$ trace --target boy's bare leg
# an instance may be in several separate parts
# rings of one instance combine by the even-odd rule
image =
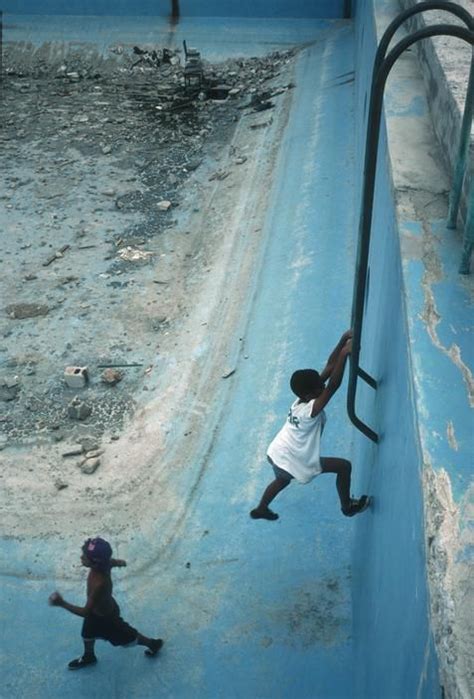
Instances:
[[[342,509],[346,509],[350,504],[351,468],[351,463],[346,459],[331,457],[323,457],[320,459],[323,473],[333,473],[337,474],[336,482],[336,486]]]
[[[277,478],[268,485],[263,494],[259,504],[255,509],[251,511],[250,516],[254,519],[263,519],[274,520],[278,519],[278,515],[268,508],[269,505],[280,492],[289,485],[290,481],[278,478]]]

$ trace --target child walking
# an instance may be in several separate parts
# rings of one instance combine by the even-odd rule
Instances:
[[[253,519],[277,520],[279,516],[269,508],[270,503],[294,479],[304,484],[309,482],[321,473],[336,473],[336,486],[340,501],[342,513],[346,516],[351,517],[365,510],[370,505],[370,499],[366,494],[355,500],[350,496],[351,476],[351,462],[341,458],[320,456],[320,442],[326,419],[324,409],[341,384],[347,359],[351,351],[352,343],[352,330],[344,333],[329,358],[325,367],[321,373],[311,369],[296,370],[291,377],[290,386],[297,398],[290,407],[286,422],[268,447],[267,458],[273,469],[275,478],[266,488],[257,507],[249,513]]]
[[[77,670],[96,663],[97,659],[94,652],[95,640],[100,639],[108,641],[115,646],[141,645],[146,647],[145,654],[149,656],[155,656],[163,645],[162,639],[154,639],[144,636],[124,621],[120,615],[120,609],[112,594],[113,586],[111,576],[111,568],[126,566],[126,561],[112,558],[112,548],[108,542],[100,538],[86,539],[82,547],[81,564],[90,569],[87,580],[87,600],[84,607],[73,605],[64,600],[58,592],[52,593],[49,598],[50,605],[61,607],[74,614],[84,618],[82,629],[82,635],[84,646],[84,654],[79,658],[71,661],[68,666],[70,670]]]

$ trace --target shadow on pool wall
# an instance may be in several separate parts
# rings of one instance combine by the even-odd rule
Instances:
[[[249,17],[298,18],[304,17],[319,18],[341,18],[352,4],[346,0],[277,0],[210,0],[179,0],[180,12],[182,16],[193,17]],[[113,0],[72,0],[67,3],[63,0],[5,0],[2,8],[4,12],[15,14],[33,14],[108,15],[112,16],[129,15],[136,16],[150,15],[161,16],[170,13],[171,5],[169,0]]]
[[[399,238],[385,128],[383,124],[380,142],[369,267],[369,284],[362,337],[361,367],[380,382],[376,393],[364,385],[359,385],[356,405],[359,416],[379,433],[379,444],[375,445],[359,432],[355,434],[353,458],[360,483],[375,497],[371,513],[357,522],[353,561],[354,655],[354,697],[368,699],[411,697],[435,699],[441,696],[436,653],[431,629],[426,569],[422,479],[422,462],[413,392]],[[363,171],[366,124],[373,57],[376,48],[375,27],[372,14],[373,0],[359,0],[356,15],[356,102],[359,119],[356,118],[357,167]],[[362,181],[357,182],[359,201]]]

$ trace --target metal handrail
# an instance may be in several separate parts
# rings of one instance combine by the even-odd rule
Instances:
[[[400,26],[409,18],[419,13],[431,10],[442,10],[453,14],[463,21],[470,30],[474,30],[474,17],[465,9],[459,5],[445,0],[429,0],[427,1],[418,3],[400,13],[387,27],[379,43],[374,60],[374,76],[378,69],[385,55],[391,40]]]
[[[473,50],[471,61],[463,115],[461,125],[456,163],[454,168],[453,179],[449,200],[449,205],[446,228],[453,229],[457,228],[457,219],[461,198],[463,182],[466,169],[474,105],[474,52]],[[387,28],[381,40],[377,50],[374,63],[375,69],[379,66],[384,57],[389,44],[396,31],[404,21],[416,14],[430,10],[442,10],[453,14],[463,21],[469,29],[474,30],[474,17],[464,8],[454,3],[443,0],[434,1],[430,0],[418,4],[406,10],[396,17]],[[474,226],[472,204],[474,184],[471,184],[471,201],[468,205],[468,211],[465,224],[463,252],[459,269],[460,274],[469,274],[469,262],[474,242],[473,237]]]
[[[472,53],[468,84],[465,101],[465,107],[461,125],[457,161],[454,171],[452,188],[450,193],[447,223],[447,228],[454,230],[457,226],[457,220],[467,162],[467,157],[470,139],[474,104],[474,49]],[[471,201],[468,205],[468,211],[465,223],[464,236],[464,250],[459,269],[460,274],[469,274],[469,260],[474,241],[474,224],[472,220],[472,190],[474,185],[471,181]]]
[[[469,274],[470,268],[470,260],[472,252],[474,248],[474,178],[471,180],[465,227],[463,249],[460,266],[458,271],[462,274]]]
[[[361,377],[374,388],[378,387],[376,380],[359,367],[360,347],[367,280],[368,258],[369,254],[377,157],[382,109],[385,84],[391,69],[396,61],[403,52],[419,40],[435,36],[446,35],[461,38],[474,46],[474,31],[459,26],[439,24],[423,28],[402,39],[376,67],[373,75],[367,129],[367,138],[365,156],[361,212],[359,226],[359,235],[352,312],[352,323],[353,333],[347,401],[347,409],[350,420],[359,430],[373,441],[378,443],[378,435],[356,416],[355,405],[357,378]]]
[[[470,67],[465,103],[460,132],[457,157],[453,175],[453,181],[449,198],[449,207],[447,219],[447,228],[456,229],[464,176],[466,169],[474,105],[474,50],[473,52]],[[441,10],[453,14],[463,21],[469,29],[474,30],[474,17],[464,8],[454,3],[443,0],[434,1],[430,0],[426,2],[421,2],[399,14],[388,26],[379,44],[374,61],[374,75],[384,57],[389,44],[395,33],[404,21],[416,14],[430,10]],[[469,274],[469,261],[474,242],[474,229],[472,203],[470,203],[465,224],[464,241],[464,248],[459,273]]]

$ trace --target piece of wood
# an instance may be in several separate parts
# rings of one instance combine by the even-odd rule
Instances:
[[[62,256],[64,252],[70,248],[70,244],[67,244],[63,246],[46,260],[43,264],[45,267],[52,263],[55,260]]]

